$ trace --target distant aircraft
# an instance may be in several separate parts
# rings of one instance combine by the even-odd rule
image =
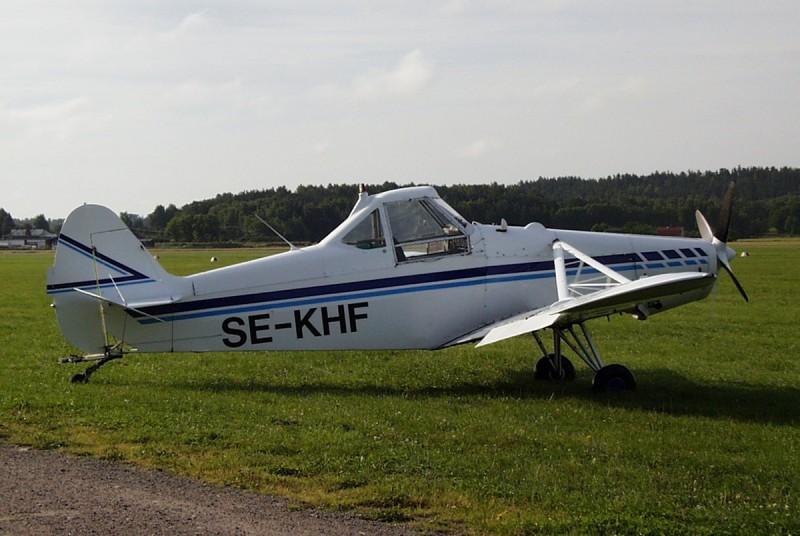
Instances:
[[[95,362],[71,381],[85,383],[100,366],[131,352],[178,352],[377,349],[438,349],[476,341],[481,346],[531,332],[542,354],[535,367],[536,379],[575,379],[575,367],[563,351],[568,348],[594,371],[594,390],[635,390],[636,382],[631,370],[619,364],[605,365],[586,325],[587,320],[626,312],[644,321],[649,316],[708,296],[721,268],[728,272],[746,301],[748,297],[728,265],[736,253],[726,245],[734,186],[731,182],[715,235],[699,210],[696,216],[702,239],[619,234],[550,229],[536,222],[523,227],[469,223],[428,186],[404,188],[372,195],[362,190],[348,218],[318,244],[185,277],[168,274],[117,216],[105,207],[86,204],[74,210],[63,224],[53,268],[48,271],[47,286],[64,337],[84,353],[61,362]],[[549,349],[541,334],[547,329],[553,334]]]

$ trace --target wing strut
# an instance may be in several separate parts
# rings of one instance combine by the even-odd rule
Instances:
[[[565,242],[557,240],[552,244],[557,289],[559,301],[570,299],[582,294],[581,290],[595,291],[600,289],[627,283],[631,280],[587,255]],[[584,264],[588,265],[615,282],[594,283],[587,281],[577,282],[578,276]],[[567,275],[564,257],[565,250],[581,261],[575,281],[571,286],[567,281]]]

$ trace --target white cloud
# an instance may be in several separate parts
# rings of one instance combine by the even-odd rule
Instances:
[[[183,18],[179,24],[165,34],[166,36],[176,38],[183,36],[201,32],[208,30],[211,26],[211,19],[207,16],[205,11],[193,13]]]
[[[472,159],[479,159],[500,148],[501,144],[497,141],[492,139],[482,138],[474,141],[459,151],[458,155]]]
[[[210,84],[198,81],[187,81],[165,89],[163,96],[165,101],[168,105],[180,108],[191,108],[212,102],[225,95],[235,95],[241,87],[241,81],[233,81],[222,84]]]
[[[329,150],[330,146],[330,140],[322,140],[313,144],[313,149],[315,153],[320,154],[324,154]]]
[[[357,76],[352,83],[353,96],[359,100],[371,100],[394,96],[411,95],[417,93],[429,85],[434,77],[434,70],[431,62],[427,60],[421,50],[415,50],[408,54],[391,70],[376,69]]]
[[[440,11],[443,15],[451,16],[458,15],[464,12],[467,6],[467,0],[448,0],[445,4],[441,6]]]
[[[95,126],[102,120],[93,114],[92,101],[84,96],[71,99],[26,107],[13,108],[0,105],[0,124],[4,123],[9,126],[11,130],[20,133],[27,138],[49,137],[61,140],[65,140],[71,137],[79,130]]]
[[[221,106],[225,109],[247,107],[251,102],[251,97],[247,88],[240,78],[221,83],[214,83],[196,80],[186,81],[166,89],[163,94],[165,102],[171,107],[179,109],[194,109],[201,107],[205,108],[209,106],[217,107]]]
[[[616,81],[612,83],[592,89],[589,94],[578,107],[578,113],[585,114],[591,113],[599,110],[614,102],[641,99],[647,94],[647,85],[641,77],[635,76],[629,76],[622,80]]]

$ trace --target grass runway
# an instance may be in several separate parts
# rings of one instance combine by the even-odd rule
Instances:
[[[725,274],[713,297],[640,322],[624,316],[589,323],[606,362],[626,363],[638,377],[636,393],[597,394],[590,391],[591,371],[580,365],[575,383],[533,382],[533,367],[539,350],[531,339],[522,337],[479,349],[468,345],[441,351],[235,353],[130,355],[103,368],[85,385],[70,385],[69,378],[84,366],[57,365],[57,359],[75,351],[62,339],[43,287],[53,253],[0,252],[0,440],[155,467],[225,485],[291,498],[299,505],[352,510],[370,518],[409,523],[422,528],[480,534],[800,534],[800,278],[800,240],[740,242],[733,247],[751,254],[732,263],[752,301],[744,303]],[[264,255],[264,250],[157,250],[163,266],[174,273],[186,274]]]

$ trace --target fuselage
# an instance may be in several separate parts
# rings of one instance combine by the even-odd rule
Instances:
[[[105,320],[108,330],[142,351],[236,351],[440,348],[481,327],[524,312],[548,306],[557,300],[552,243],[560,239],[631,280],[664,273],[694,271],[717,273],[716,259],[712,245],[703,240],[548,229],[536,223],[521,227],[469,223],[438,198],[434,188],[418,187],[362,197],[348,219],[319,244],[232,266],[185,277],[170,276],[166,282],[175,298],[174,302],[141,308],[141,313],[109,307]],[[661,299],[657,303],[645,304],[644,316],[705,297],[709,289]],[[568,258],[567,275],[571,280],[596,279],[599,272]],[[151,292],[143,285],[129,287],[129,296]]]

